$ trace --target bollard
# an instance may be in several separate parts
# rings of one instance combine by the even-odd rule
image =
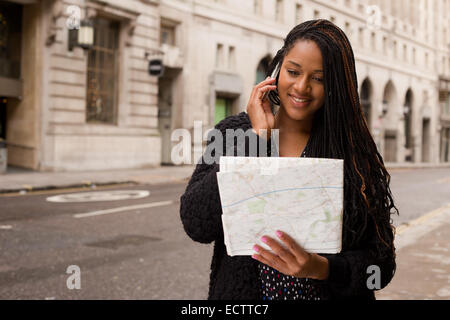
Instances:
[[[7,152],[6,143],[4,140],[0,139],[0,174],[2,174],[6,173],[7,163]]]

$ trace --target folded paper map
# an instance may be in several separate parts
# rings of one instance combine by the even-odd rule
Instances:
[[[217,173],[217,178],[222,208],[222,217],[224,237],[228,255],[251,255],[255,253],[253,249],[254,244],[258,244],[270,250],[260,239],[264,234],[274,237],[276,231],[280,230],[286,233],[296,240],[306,251],[318,253],[337,253],[341,251],[342,241],[343,183],[343,160],[315,158],[271,157],[220,157],[220,169]]]

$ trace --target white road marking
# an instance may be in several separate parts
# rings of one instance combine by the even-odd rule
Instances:
[[[426,214],[416,219],[411,221],[405,225],[401,225],[396,228],[395,241],[394,239],[396,250],[398,250],[406,246],[413,244],[428,233],[439,227],[444,225],[450,221],[450,203],[445,206],[441,207]]]
[[[48,197],[46,200],[50,202],[68,203],[79,202],[85,202],[108,201],[126,200],[135,199],[140,199],[149,196],[150,191],[144,190],[112,190],[110,191],[96,191],[80,192],[68,194],[64,194],[53,196]]]
[[[12,229],[12,226],[10,225],[0,225],[0,230],[8,230]]]
[[[396,229],[396,235],[400,235],[408,229],[414,226],[422,224],[428,220],[429,220],[434,217],[438,216],[450,209],[450,204],[447,204],[447,205],[434,210],[423,215],[411,221],[406,224],[399,225]]]
[[[115,208],[84,213],[81,213],[73,215],[74,218],[83,218],[95,216],[103,215],[120,212],[129,211],[140,209],[163,206],[172,204],[174,203],[173,199],[168,201],[164,201],[148,203],[128,206],[120,207]]]

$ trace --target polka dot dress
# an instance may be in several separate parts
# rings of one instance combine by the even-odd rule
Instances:
[[[321,300],[321,293],[318,287],[312,284],[311,280],[307,278],[301,278],[285,275],[270,267],[260,262],[258,266],[261,282],[261,291],[263,300]],[[306,146],[305,148],[300,157],[306,157]]]
[[[261,291],[263,300],[321,300],[321,294],[319,288],[311,283],[311,280],[307,278],[301,278],[285,275],[270,267],[259,262],[258,266],[260,274],[261,284]]]

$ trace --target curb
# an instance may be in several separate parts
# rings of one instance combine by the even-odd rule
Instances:
[[[439,169],[450,168],[450,162],[448,163],[441,163],[437,164],[431,163],[419,163],[415,164],[411,163],[384,163],[385,167],[389,170],[394,169]]]
[[[139,185],[139,183],[135,181],[131,181],[123,181],[101,182],[89,182],[72,184],[64,185],[57,185],[37,186],[35,187],[27,185],[24,185],[23,188],[9,189],[0,189],[0,195],[15,193],[25,193],[38,191],[59,190],[65,189],[86,188],[92,188],[98,186],[122,185],[123,184]]]

